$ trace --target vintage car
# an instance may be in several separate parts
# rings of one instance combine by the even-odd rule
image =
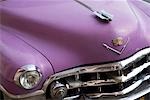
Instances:
[[[0,45],[0,89],[1,99],[36,100],[40,99],[60,100],[64,99],[65,100],[78,99],[81,97],[84,99],[114,99],[125,98],[128,100],[132,100],[149,93],[150,91],[150,35],[150,3],[140,0],[1,0],[0,3],[1,10],[0,14],[1,18]]]

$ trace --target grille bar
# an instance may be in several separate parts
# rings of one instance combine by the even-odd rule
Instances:
[[[124,60],[120,62],[122,66],[122,68],[126,67],[126,65],[129,65],[127,64],[132,63],[137,60],[143,56],[150,54],[150,48],[145,48],[147,49],[144,49],[138,52],[131,57]]]
[[[67,82],[69,86],[68,90],[69,89],[79,88],[83,87],[96,86],[109,85],[117,84],[115,80],[111,79],[112,80],[106,80],[108,81],[102,80],[93,80],[85,82],[79,81],[69,81]]]
[[[125,82],[134,77],[146,68],[150,67],[150,62],[149,62],[147,63],[146,63],[141,66],[134,69],[129,73],[125,76],[123,74],[120,78],[119,76],[118,79],[121,79],[122,82]]]

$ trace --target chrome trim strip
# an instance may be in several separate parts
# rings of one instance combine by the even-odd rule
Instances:
[[[81,96],[80,95],[76,95],[76,96],[67,97],[62,100],[72,100],[77,98]]]
[[[128,64],[134,61],[138,58],[145,55],[150,53],[150,47],[148,48],[146,48],[138,52],[132,56],[120,62],[122,66],[123,69],[127,64]]]
[[[115,49],[104,43],[103,42],[103,46],[108,49],[120,55],[121,55],[121,52]]]
[[[54,77],[56,78],[54,79],[59,79],[65,77],[74,75],[87,73],[100,72],[104,72],[115,71],[119,70],[121,65],[119,64],[121,63],[110,63],[108,64],[98,65],[86,66],[78,68],[71,69],[66,71],[60,72],[53,75],[51,76]]]
[[[108,80],[104,81],[106,80],[93,80],[85,82],[78,81],[68,82],[67,80],[68,86],[69,84],[68,89],[71,89],[83,87],[93,86],[97,86],[110,85],[117,84],[117,82],[115,80],[112,79]]]
[[[133,71],[128,74],[126,75],[128,76],[121,75],[123,76],[116,78],[119,79],[121,80],[121,82],[125,82],[132,78],[138,74],[146,68],[150,67],[150,62],[146,63],[141,66],[134,69],[133,70]]]
[[[120,91],[118,92],[106,93],[95,93],[87,94],[85,95],[92,99],[99,98],[103,96],[117,96],[122,95],[124,94]]]
[[[150,93],[150,86],[147,88],[146,88],[143,90],[128,97],[126,97],[119,100],[134,100],[139,98],[149,93]]]
[[[141,84],[143,83],[141,82],[143,82],[150,79],[150,75],[148,75],[143,78],[137,81],[133,84],[123,90],[122,91],[123,94],[126,94],[132,91],[136,88]]]
[[[85,7],[91,11],[94,12],[95,10],[88,5],[83,2],[82,2],[79,0],[73,0],[75,1],[81,5]]]
[[[25,65],[20,68],[23,70],[28,71],[32,71],[37,70],[37,67],[36,66],[32,64],[27,64],[29,65]]]

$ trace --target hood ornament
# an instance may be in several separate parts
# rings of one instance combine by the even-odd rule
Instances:
[[[103,10],[99,11],[97,11],[92,8],[86,4],[82,2],[79,0],[73,0],[75,1],[88,9],[93,12],[94,16],[95,14],[96,16],[97,17],[103,21],[105,22],[109,22],[112,21],[113,17],[114,16],[109,13]]]
[[[114,16],[109,13],[103,10],[99,11],[101,12],[95,11],[93,12],[97,17],[104,21],[108,22],[112,21],[113,17]]]
[[[129,37],[126,42],[122,48],[120,49],[122,50],[118,50],[112,47],[105,43],[103,43],[103,46],[109,50],[110,50],[120,55],[122,54],[129,42]],[[123,38],[119,38],[121,37],[114,39],[113,42],[114,45],[117,46],[123,45]]]

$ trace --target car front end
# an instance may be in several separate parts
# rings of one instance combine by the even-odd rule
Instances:
[[[33,0],[20,1],[16,0],[9,1],[9,0],[0,1],[1,9],[1,20],[0,47],[0,56],[1,60],[0,69],[0,88],[1,98],[3,94],[3,99],[33,100],[34,99],[44,100],[48,99],[57,100],[86,99],[86,100],[97,99],[107,100],[111,98],[113,100],[120,99],[125,100],[132,99],[136,99],[150,92],[150,38],[149,34],[150,28],[149,29],[150,17],[150,5],[144,1],[125,0],[121,1],[115,1],[79,0],[45,1],[37,0],[36,2]]]

